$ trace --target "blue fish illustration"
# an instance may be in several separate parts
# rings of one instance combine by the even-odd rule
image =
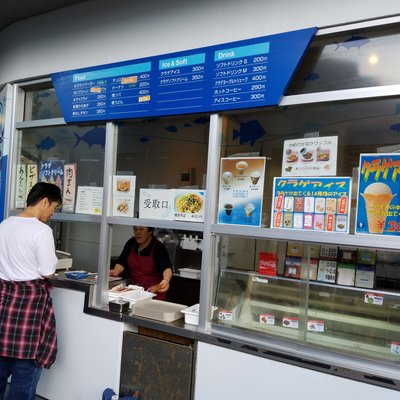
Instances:
[[[359,49],[370,42],[370,39],[360,36],[354,36],[354,35],[347,39],[343,42],[336,42],[334,43],[338,46],[335,49],[335,51],[341,47],[348,49],[355,47]]]
[[[146,137],[142,137],[138,140],[142,143],[145,143],[149,141],[150,139]]]
[[[185,123],[184,126],[185,127],[187,128],[193,126],[189,123]]]
[[[76,142],[74,146],[72,147],[75,147],[82,141],[89,145],[89,147],[96,144],[100,145],[103,149],[105,145],[106,132],[105,128],[101,127],[95,127],[87,132],[82,136],[80,136],[76,133],[74,132],[76,138]]]
[[[320,78],[320,75],[319,74],[315,72],[313,72],[309,73],[305,78],[302,79],[305,81],[314,81]]]
[[[398,132],[400,132],[400,123],[397,123],[390,126],[391,131],[392,130]]]
[[[158,121],[160,119],[158,118],[150,118],[146,119],[143,119],[142,122],[145,123],[154,123]]]
[[[49,136],[48,136],[42,140],[39,144],[36,144],[37,149],[40,150],[49,150],[57,145],[54,140]]]
[[[206,124],[209,123],[210,118],[208,117],[200,117],[196,119],[192,122],[198,125],[202,124]]]
[[[46,98],[50,96],[50,93],[48,91],[44,91],[44,92],[39,93],[38,97],[41,98]]]
[[[177,127],[174,125],[170,125],[166,127],[165,126],[165,131],[166,129],[169,133],[170,132],[174,133],[178,131]]]
[[[251,120],[247,122],[240,124],[240,129],[238,132],[235,128],[233,131],[233,139],[240,138],[240,144],[248,142],[253,146],[257,140],[266,134],[266,132],[257,120]]]

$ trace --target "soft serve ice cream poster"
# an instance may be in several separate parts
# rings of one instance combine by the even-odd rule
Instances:
[[[220,169],[220,185],[218,215],[218,223],[227,224],[257,226],[261,226],[261,219],[263,192],[266,157],[238,158],[222,158]]]
[[[361,234],[394,235],[400,235],[400,154],[391,153],[389,154],[360,154],[360,161],[357,210],[356,225],[356,233]]]

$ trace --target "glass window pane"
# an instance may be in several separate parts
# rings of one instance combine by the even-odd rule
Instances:
[[[50,220],[49,223],[53,230],[57,249],[71,254],[73,260],[72,265],[72,269],[77,270],[82,270],[90,272],[97,272],[98,268],[99,247],[100,239],[100,224],[93,223],[73,222],[61,222]]]
[[[323,103],[272,109],[265,111],[237,113],[226,117],[223,126],[223,139],[221,149],[221,157],[225,157],[244,153],[267,157],[265,180],[264,188],[263,215],[262,223],[269,227],[273,178],[281,175],[283,146],[285,140],[301,138],[310,133],[317,134],[321,137],[328,136],[338,136],[337,176],[345,176],[352,177],[356,172],[355,168],[359,165],[359,153],[374,153],[387,146],[400,144],[398,111],[400,102],[397,98],[363,100]],[[353,190],[358,186],[353,181]],[[357,196],[353,196],[354,202]]]
[[[19,132],[19,143],[18,148],[19,162],[17,167],[16,198],[16,202],[20,196],[19,191],[25,192],[20,187],[21,176],[25,176],[27,191],[29,188],[29,181],[28,172],[31,166],[36,166],[36,171],[40,172],[40,166],[44,161],[59,165],[62,171],[62,165],[76,163],[76,187],[81,186],[88,186],[103,187],[104,162],[105,126],[77,126],[69,125],[67,126],[60,126],[24,129]],[[62,189],[63,181],[63,174],[59,173],[47,178],[50,182],[58,184]],[[24,206],[15,204],[16,208],[21,208]],[[25,193],[23,193],[22,202],[24,202]],[[26,169],[23,172],[21,166]],[[19,174],[20,170],[22,175]]]
[[[25,95],[24,120],[27,121],[56,118],[62,117],[62,113],[57,98],[56,94],[55,89],[51,87],[47,87],[41,88],[36,87],[35,89],[31,90],[26,90]]]
[[[138,197],[140,188],[170,188],[188,187],[202,189],[205,185],[205,178],[207,163],[209,124],[209,115],[194,115],[181,117],[129,121],[119,124],[118,131],[117,159],[116,172],[121,175],[136,175],[136,193]]]
[[[400,84],[400,78],[398,72],[400,65],[400,55],[398,51],[399,31],[398,27],[383,28],[375,31],[361,31],[316,37],[306,54],[294,79],[286,95],[327,91],[356,88]]]

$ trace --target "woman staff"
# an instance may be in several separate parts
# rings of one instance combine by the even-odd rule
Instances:
[[[110,276],[127,276],[132,284],[138,285],[144,287],[144,289],[157,294],[155,299],[162,300],[166,300],[172,274],[172,268],[167,251],[164,245],[153,236],[154,228],[138,226],[133,227],[134,236],[126,242],[122,252],[118,259],[114,269],[110,271]]]

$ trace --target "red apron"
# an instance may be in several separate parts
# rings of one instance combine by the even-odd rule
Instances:
[[[137,254],[134,247],[131,252],[129,256],[127,261],[129,268],[129,276],[131,283],[141,286],[146,290],[151,286],[159,284],[163,278],[163,275],[157,268],[154,264],[153,257],[154,248],[156,244],[154,242],[149,256],[145,256]],[[154,298],[158,300],[167,300],[167,296],[166,293],[160,293]]]

